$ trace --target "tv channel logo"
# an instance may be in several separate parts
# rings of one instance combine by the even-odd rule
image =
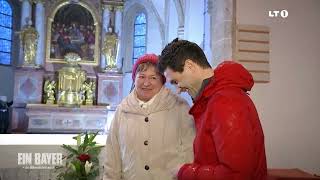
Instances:
[[[270,17],[275,18],[279,17],[283,18],[287,18],[289,14],[288,12],[289,11],[284,9],[282,10],[269,10],[268,15]]]

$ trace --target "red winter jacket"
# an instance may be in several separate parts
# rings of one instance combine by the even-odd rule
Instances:
[[[254,83],[251,74],[240,64],[230,61],[225,61],[218,66],[214,71],[213,77],[195,101],[189,113],[194,116],[196,128],[196,135],[193,146],[194,150],[194,162],[190,164],[186,164],[181,167],[178,174],[178,180],[250,180],[265,180],[267,176],[267,172],[263,132],[255,106],[245,91],[250,91]]]

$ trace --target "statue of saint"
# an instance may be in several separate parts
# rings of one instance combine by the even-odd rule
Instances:
[[[95,83],[94,81],[90,81],[89,83],[85,82],[83,84],[82,88],[85,93],[85,104],[87,105],[91,105],[93,104],[95,89],[96,88]]]
[[[45,101],[46,104],[54,104],[55,98],[55,93],[56,83],[54,80],[50,81],[50,80],[46,80],[44,85]]]
[[[102,50],[104,54],[106,62],[106,70],[113,70],[117,68],[116,63],[118,48],[118,41],[119,41],[117,33],[115,33],[113,27],[111,26],[108,27],[108,32],[106,33]]]
[[[35,61],[37,48],[38,38],[39,37],[38,33],[35,28],[31,26],[32,24],[31,20],[27,20],[27,25],[19,32],[18,32],[20,35],[20,39],[22,43],[24,55],[24,61],[23,65],[26,66],[36,66]]]

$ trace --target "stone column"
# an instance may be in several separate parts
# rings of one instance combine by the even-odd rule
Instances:
[[[35,23],[35,27],[37,31],[39,34],[37,49],[36,58],[36,64],[38,65],[42,65],[44,64],[45,54],[45,19],[44,4],[43,0],[37,0],[36,3],[36,12]]]
[[[234,40],[235,22],[235,0],[209,0],[211,19],[212,29],[211,27],[212,46],[211,50],[212,54],[211,65],[216,66],[224,60],[229,60],[233,58],[233,49],[235,44]]]
[[[123,7],[121,6],[119,6],[115,8],[115,31],[118,35],[118,40],[119,38],[118,45],[117,58],[116,63],[117,61],[117,68],[120,69],[122,68],[122,50],[121,52],[122,47],[120,46],[122,46],[121,42],[122,32],[121,33],[122,29],[122,17]]]
[[[203,49],[209,62],[211,62],[212,55],[211,50],[211,20],[210,11],[212,8],[212,2],[209,0],[205,0],[204,3],[204,30],[203,45]]]
[[[21,25],[20,29],[22,29],[27,23],[26,18],[30,18],[31,20],[31,8],[32,8],[29,0],[20,0],[21,3],[22,1],[21,16]]]
[[[108,26],[110,18],[110,8],[112,8],[108,5],[104,5],[103,8],[103,13],[102,17],[103,17],[102,21],[101,36],[101,56],[100,67],[101,69],[105,69],[106,64],[105,62],[105,58],[103,54],[102,49],[104,45],[104,43],[105,35],[108,30]]]
[[[21,3],[22,1],[21,14],[21,22],[20,29],[22,30],[27,24],[27,20],[30,19],[31,21],[31,11],[32,7],[29,0],[20,0]],[[24,60],[23,52],[23,48],[21,43],[20,43],[19,58],[19,63],[16,64],[21,65],[22,65]],[[20,41],[21,42],[21,39],[19,39]]]

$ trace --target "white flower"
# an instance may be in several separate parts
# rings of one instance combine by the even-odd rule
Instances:
[[[89,161],[86,161],[85,166],[85,170],[86,174],[89,174],[90,171],[92,166],[92,161],[90,164]]]

